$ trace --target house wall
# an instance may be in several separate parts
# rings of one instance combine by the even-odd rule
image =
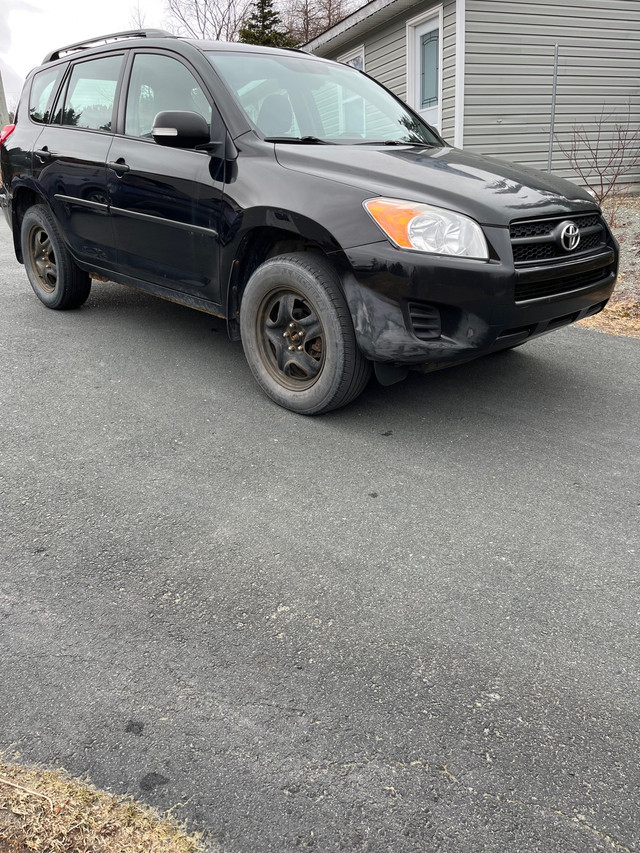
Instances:
[[[560,148],[572,145],[576,127],[585,126],[593,137],[601,125],[601,142],[609,152],[616,124],[628,122],[635,131],[640,125],[640,2],[635,0],[547,0],[466,0],[466,50],[464,148],[497,156],[538,168],[547,169],[550,128],[554,55],[554,44],[559,44],[559,68],[552,171],[567,177],[575,176]],[[640,181],[640,162],[625,179],[628,183]]]
[[[455,50],[455,0],[441,0],[441,2],[429,2],[417,3],[407,12],[397,15],[393,20],[371,30],[365,36],[355,37],[337,49],[316,51],[329,59],[337,59],[362,44],[365,48],[365,71],[383,84],[403,100],[407,99],[407,69],[406,22],[437,6],[443,6],[442,107],[442,133],[446,140],[453,140],[454,128]]]
[[[406,22],[435,6],[443,5],[444,41],[442,63],[442,136],[453,145],[455,137],[456,51],[456,9],[465,8],[464,111],[458,135],[466,149],[542,169],[548,166],[555,43],[559,44],[559,68],[551,169],[561,176],[579,179],[566,154],[574,145],[586,166],[590,154],[575,132],[583,127],[592,141],[600,133],[600,164],[610,156],[619,126],[627,136],[626,163],[636,158],[636,165],[621,178],[626,183],[640,185],[640,156],[637,139],[630,139],[640,126],[640,0],[462,0],[442,0],[441,4],[430,2],[407,4],[391,20],[345,42],[337,49],[324,45],[315,51],[334,60],[364,43],[366,71],[403,99],[407,98],[407,64]]]

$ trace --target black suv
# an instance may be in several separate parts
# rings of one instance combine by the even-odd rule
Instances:
[[[78,307],[88,298],[92,279],[120,282],[227,319],[230,337],[241,340],[251,369],[265,392],[283,407],[305,414],[321,413],[348,403],[363,390],[373,369],[383,385],[402,379],[409,368],[429,371],[512,346],[600,311],[612,293],[617,270],[618,248],[592,198],[582,189],[549,175],[448,147],[436,131],[384,88],[358,70],[299,52],[183,39],[158,30],[114,34],[54,51],[28,76],[14,124],[2,130],[0,201],[13,231],[15,250],[39,299],[51,309]]]

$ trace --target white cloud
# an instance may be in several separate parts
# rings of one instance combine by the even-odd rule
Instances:
[[[0,0],[0,21],[6,22],[6,26],[0,28],[0,54],[5,52],[11,47],[12,33],[10,23],[10,15],[15,12],[35,12],[40,11],[38,7],[27,0]]]
[[[111,0],[103,4],[90,4],[83,0],[41,0],[40,5],[32,0],[0,0],[0,19],[4,26],[0,26],[0,65],[8,101],[10,92],[21,89],[22,82],[30,70],[41,63],[47,53],[65,45],[113,32],[133,29],[132,16],[137,0]],[[140,9],[146,16],[146,27],[158,27],[164,15],[164,0],[140,0]]]

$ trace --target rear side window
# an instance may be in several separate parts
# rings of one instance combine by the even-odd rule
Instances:
[[[125,133],[129,135],[150,138],[155,116],[162,111],[192,111],[201,114],[211,127],[212,109],[208,99],[194,75],[180,62],[174,58],[155,54],[137,54],[135,58],[127,98],[125,122]]]
[[[66,66],[61,65],[36,73],[32,83],[29,102],[29,113],[31,120],[37,123],[48,123],[51,119],[51,112],[52,104],[58,85]]]
[[[56,121],[61,124],[81,128],[105,131],[111,131],[116,89],[123,60],[123,56],[110,56],[76,64],[73,68],[66,89],[63,106],[56,116]]]

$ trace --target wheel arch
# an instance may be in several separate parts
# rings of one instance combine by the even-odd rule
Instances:
[[[240,339],[239,312],[246,284],[253,273],[262,263],[274,257],[295,252],[310,252],[320,254],[329,259],[341,278],[343,273],[349,266],[345,253],[332,234],[317,223],[304,217],[291,215],[284,211],[265,211],[266,215],[262,221],[253,223],[235,244],[235,250],[229,260],[227,270],[221,270],[227,282],[226,311],[229,335],[233,341]],[[274,220],[283,222],[283,227],[274,224]]]
[[[48,208],[45,198],[39,193],[27,186],[20,186],[13,190],[11,207],[12,229],[15,256],[20,263],[24,264],[24,259],[21,244],[21,231],[23,218],[27,210],[34,205],[42,204]]]

